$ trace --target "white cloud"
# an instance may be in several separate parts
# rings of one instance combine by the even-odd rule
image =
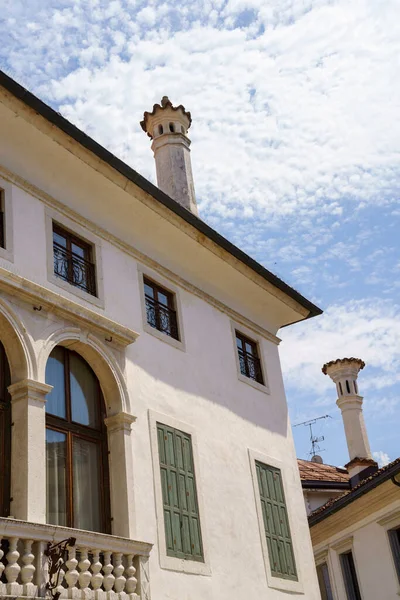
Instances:
[[[379,467],[381,467],[385,466],[391,462],[391,460],[388,455],[388,454],[381,450],[377,451],[375,451],[371,454],[373,454],[373,458],[378,462]]]

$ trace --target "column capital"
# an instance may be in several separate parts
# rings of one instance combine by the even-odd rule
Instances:
[[[132,423],[136,422],[136,417],[125,412],[121,412],[114,415],[107,417],[104,421],[106,425],[108,432],[112,432],[116,431],[123,430],[130,432]]]
[[[46,395],[52,391],[53,386],[44,383],[29,379],[24,379],[9,386],[8,390],[12,398],[12,402],[14,403],[28,396],[44,403],[46,402]]]

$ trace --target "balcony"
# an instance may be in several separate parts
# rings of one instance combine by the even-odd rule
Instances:
[[[53,241],[54,265],[54,274],[64,280],[92,295],[96,297],[95,265],[89,261],[66,249],[57,243]]]
[[[145,297],[147,321],[149,325],[175,339],[179,340],[177,320],[176,311],[173,309],[155,300],[146,294]]]
[[[148,558],[152,545],[124,538],[62,527],[38,524],[0,517],[0,596],[29,597],[63,598],[89,600],[150,600]]]

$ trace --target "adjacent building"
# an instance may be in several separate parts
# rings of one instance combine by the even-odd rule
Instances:
[[[160,187],[156,187],[6,75],[0,73],[0,191],[0,596],[17,597],[45,596],[103,600],[191,599],[245,600],[296,598],[319,599],[318,584],[286,403],[278,351],[278,328],[318,315],[322,311],[228,241],[198,218],[190,160],[190,113],[165,98],[141,122],[152,143]]]
[[[342,468],[321,464],[320,460],[314,461],[298,461],[308,517],[322,600],[394,600],[400,596],[400,458],[380,469],[372,458],[362,410],[363,397],[359,394],[357,378],[359,372],[365,366],[363,361],[353,358],[345,358],[324,364],[323,373],[329,375],[336,385],[338,397],[337,404],[341,410],[349,453],[350,461]]]

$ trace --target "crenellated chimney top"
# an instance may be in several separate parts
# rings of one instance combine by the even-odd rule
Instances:
[[[197,215],[197,210],[190,156],[190,139],[186,136],[192,121],[190,113],[181,105],[174,107],[167,96],[163,96],[160,104],[154,104],[152,111],[144,113],[144,117],[140,124],[152,141],[152,147],[156,164],[157,180],[159,188],[190,211]]]
[[[373,459],[371,453],[365,424],[362,409],[363,397],[359,395],[357,380],[359,371],[363,369],[366,364],[360,359],[351,357],[351,358],[336,359],[323,365],[322,372],[330,377],[336,385],[338,395],[337,404],[341,411],[349,453],[350,461],[346,466],[351,477],[353,477],[368,467],[377,467],[377,463]]]

